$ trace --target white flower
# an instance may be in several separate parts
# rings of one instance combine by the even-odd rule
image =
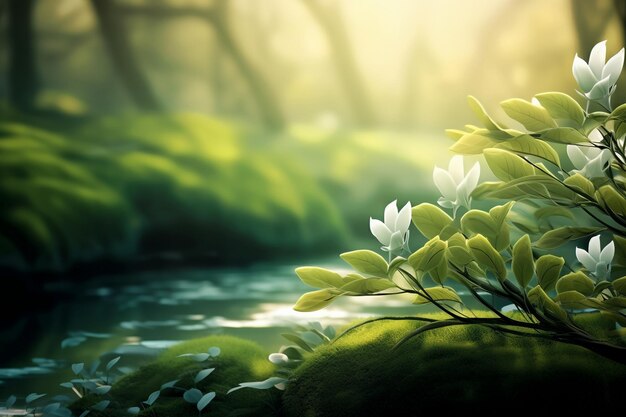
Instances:
[[[612,158],[612,155],[609,149],[603,149],[592,146],[585,146],[567,145],[567,152],[568,156],[575,168],[573,171],[579,173],[588,178],[592,178],[604,176],[604,172],[608,166]]]
[[[598,101],[608,109],[610,108],[609,102],[609,98],[615,89],[616,83],[621,73],[624,62],[624,47],[606,62],[606,41],[602,41],[595,45],[591,51],[588,64],[576,54],[574,59],[572,71],[583,95],[589,100],[594,100]]]
[[[589,242],[588,251],[577,247],[576,250],[576,256],[577,258],[585,268],[599,280],[605,280],[610,278],[611,263],[613,259],[615,250],[613,240],[601,250],[600,235],[595,235]]]
[[[436,166],[433,172],[433,181],[443,196],[438,199],[438,204],[445,208],[453,208],[455,215],[457,209],[461,206],[470,209],[471,199],[470,195],[477,186],[480,174],[480,166],[478,162],[474,164],[467,174],[465,174],[463,160],[462,156],[456,155],[450,161],[448,171]]]
[[[379,220],[370,218],[370,228],[371,232],[383,246],[382,249],[391,253],[397,253],[407,246],[409,235],[409,228],[411,220],[411,205],[409,201],[398,213],[397,204],[397,200],[395,200],[387,205],[384,211],[384,223]]]

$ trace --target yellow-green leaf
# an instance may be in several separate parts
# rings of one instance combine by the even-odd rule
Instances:
[[[468,264],[474,260],[467,247],[466,242],[466,238],[462,234],[457,232],[447,240],[448,246],[448,260],[458,267],[462,267]]]
[[[476,132],[468,133],[456,141],[450,148],[450,151],[461,154],[481,154],[484,149],[492,147],[498,142],[487,135],[489,133],[481,130]]]
[[[612,284],[613,287],[616,292],[621,295],[626,295],[626,277],[622,277],[613,281]]]
[[[588,296],[592,294],[594,289],[594,281],[589,278],[581,271],[570,273],[565,275],[558,280],[556,284],[556,289],[558,293],[569,291],[577,291],[583,295]]]
[[[528,235],[524,235],[517,241],[513,247],[512,258],[512,269],[517,281],[523,289],[528,285],[534,274],[534,260],[532,252],[530,238]]]
[[[535,269],[538,280],[538,284],[546,291],[554,289],[555,284],[560,275],[562,268],[564,265],[564,258],[548,254],[538,258],[535,264]]]
[[[494,148],[488,148],[490,149],[485,149],[483,153],[490,168],[496,177],[503,181],[508,181],[517,179],[535,174],[535,169],[521,157],[511,152],[502,149]]]
[[[362,273],[384,277],[387,275],[388,267],[387,263],[381,255],[369,250],[357,250],[355,251],[347,252],[340,255],[341,258],[349,264],[356,270]]]
[[[542,311],[550,317],[562,320],[567,320],[567,313],[546,294],[542,287],[538,285],[532,288],[528,293],[528,298],[531,304],[541,311]]]
[[[425,294],[421,295],[417,295],[414,304],[426,304],[431,302],[431,299],[438,302],[441,301],[448,301],[462,303],[461,299],[454,289],[449,287],[433,287],[429,288],[425,288]]]
[[[478,264],[492,271],[500,281],[505,281],[507,272],[503,258],[501,256],[485,237],[481,235],[475,235],[466,242],[471,252]]]
[[[539,240],[535,242],[535,247],[543,249],[550,249],[558,247],[569,241],[579,239],[588,236],[592,234],[596,234],[605,228],[593,227],[577,227],[565,226],[546,232]]]
[[[532,104],[532,103],[522,99],[510,99],[501,102],[501,106],[508,116],[522,124],[527,129],[532,132],[536,132],[547,129],[557,127],[557,125],[548,112],[544,107]]]
[[[565,184],[583,193],[587,196],[591,197],[593,199],[596,190],[593,184],[590,180],[578,173],[570,176],[564,180]]]
[[[348,292],[360,294],[370,294],[375,293],[386,290],[397,286],[391,280],[384,278],[364,278],[359,280],[355,280],[344,285],[344,286],[339,289],[344,292]]]
[[[427,239],[431,239],[436,236],[439,235],[444,228],[452,223],[453,219],[451,217],[438,207],[429,203],[423,203],[412,208],[412,220],[414,224],[418,229]]]
[[[560,92],[548,92],[546,93],[542,93],[535,96],[544,108],[548,111],[552,118],[565,120],[573,122],[578,126],[582,126],[585,119],[584,111],[577,101],[568,95]]]
[[[330,304],[335,298],[341,294],[338,290],[323,289],[306,293],[301,296],[293,308],[297,311],[304,312],[308,312],[320,310]]]
[[[564,144],[575,144],[589,141],[588,137],[576,129],[568,127],[560,127],[546,130],[540,133],[539,138],[546,141]]]
[[[538,157],[550,162],[560,167],[560,161],[558,153],[546,142],[536,139],[527,134],[520,136],[496,144],[495,147],[512,151],[519,154]]]
[[[468,98],[468,104],[470,108],[474,113],[486,129],[491,130],[502,130],[507,128],[502,126],[497,123],[489,116],[480,102],[474,97],[470,95]]]
[[[611,186],[609,185],[604,185],[598,189],[597,193],[598,199],[605,207],[609,209],[614,213],[622,217],[626,217],[626,199]]]
[[[341,287],[344,283],[341,276],[337,273],[323,268],[315,267],[298,267],[295,271],[302,282],[310,286],[318,288]]]

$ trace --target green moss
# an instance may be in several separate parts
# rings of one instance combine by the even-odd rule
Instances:
[[[154,362],[120,379],[113,387],[110,392],[111,405],[103,413],[93,412],[89,415],[115,417],[127,415],[126,410],[130,407],[137,406],[148,397],[150,393],[160,388],[163,383],[180,378],[176,386],[189,388],[194,386],[193,378],[199,370],[209,367],[214,367],[215,371],[196,386],[204,393],[214,391],[218,395],[205,410],[203,414],[214,416],[272,416],[279,412],[279,393],[275,390],[266,391],[243,389],[226,395],[227,391],[242,382],[263,380],[273,375],[274,367],[267,359],[267,353],[257,343],[229,336],[210,336],[177,345],[168,350]],[[162,392],[160,397],[151,409],[160,417],[194,416],[198,414],[195,406],[182,400],[182,391],[169,389]],[[212,346],[219,346],[222,354],[212,362],[197,363],[188,358],[178,358],[179,354],[205,352]],[[103,399],[90,397],[74,404],[75,410],[82,410]],[[148,409],[139,415],[146,416],[154,415]]]
[[[427,410],[475,409],[479,407],[488,414],[496,410],[537,411],[544,407],[566,411],[579,411],[585,408],[595,407],[618,409],[626,379],[626,367],[605,359],[578,347],[538,339],[505,336],[480,326],[449,327],[427,332],[411,340],[394,351],[393,346],[406,334],[419,326],[418,322],[385,321],[366,325],[340,339],[336,343],[317,349],[296,372],[296,378],[288,387],[283,397],[283,404],[287,416],[398,416],[421,415]]]

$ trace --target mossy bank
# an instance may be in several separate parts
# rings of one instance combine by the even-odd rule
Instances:
[[[137,406],[166,381],[181,379],[176,385],[185,388],[194,387],[193,377],[203,368],[215,366],[215,371],[196,386],[204,393],[214,391],[217,396],[202,413],[211,416],[284,416],[289,417],[362,416],[417,416],[428,410],[480,409],[483,413],[556,409],[563,411],[579,411],[585,409],[620,410],[626,378],[626,367],[577,347],[530,337],[505,336],[487,328],[476,326],[449,327],[426,332],[395,349],[394,345],[410,331],[424,323],[416,321],[379,321],[355,329],[331,344],[323,345],[305,357],[304,363],[296,369],[286,391],[242,389],[227,395],[227,391],[242,382],[260,381],[276,374],[276,368],[267,359],[268,353],[253,342],[226,336],[212,336],[183,343],[168,350],[156,361],[121,379],[109,393],[110,405],[104,412],[91,412],[95,416],[125,416],[129,407]],[[165,389],[151,409],[140,411],[142,416],[152,415],[173,417],[198,415],[197,407],[184,401],[180,390]],[[177,356],[184,353],[206,352],[211,346],[218,346],[222,353],[210,365]],[[592,317],[587,320],[597,333],[609,330],[604,322]],[[98,396],[74,404],[75,410],[83,410],[103,398]]]

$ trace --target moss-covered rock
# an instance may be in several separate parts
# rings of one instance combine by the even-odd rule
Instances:
[[[267,359],[267,353],[260,346],[253,342],[229,336],[210,336],[205,338],[193,340],[174,346],[168,350],[154,362],[119,380],[113,387],[108,395],[103,397],[89,397],[74,404],[73,409],[81,411],[104,399],[111,399],[109,407],[103,412],[91,411],[90,416],[128,416],[127,408],[138,406],[154,391],[159,390],[162,384],[172,380],[181,379],[175,386],[186,388],[194,387],[193,379],[199,370],[213,366],[216,370],[196,386],[204,393],[214,391],[217,395],[204,411],[203,415],[218,416],[276,416],[280,411],[280,396],[277,390],[264,391],[249,389],[242,389],[226,395],[227,391],[242,382],[263,380],[273,375],[274,367]],[[183,391],[175,389],[162,390],[160,397],[150,409],[141,412],[140,416],[183,417],[199,415],[195,405],[185,402],[182,397]],[[211,361],[199,363],[187,358],[179,358],[179,354],[207,352],[212,345],[221,348],[221,354]]]
[[[394,350],[394,346],[404,335],[424,323],[401,321],[382,321],[360,327],[334,343],[317,349],[296,372],[283,397],[283,404],[286,415],[291,417],[358,416],[407,416],[422,415],[429,410],[465,409],[484,412],[488,414],[552,409],[579,411],[584,408],[617,409],[623,400],[623,388],[626,381],[626,367],[574,346],[539,339],[505,336],[487,328],[476,326],[448,327],[424,333]]]

